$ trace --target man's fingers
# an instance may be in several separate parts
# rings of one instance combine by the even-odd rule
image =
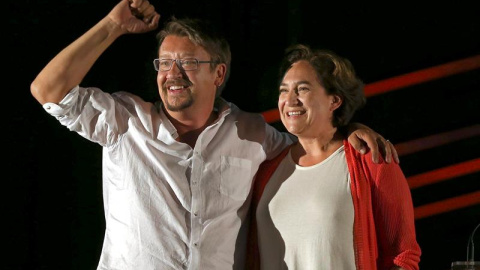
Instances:
[[[383,155],[386,162],[389,163],[390,163],[392,158],[391,143],[388,141],[390,140],[386,140],[383,138],[379,138],[379,144],[382,150],[382,155]]]
[[[372,160],[374,163],[378,163],[379,149],[379,145],[377,141],[377,136],[369,130],[368,129],[366,130],[358,130],[354,132],[356,136],[360,140],[361,140],[363,145],[369,148],[372,153]],[[366,151],[364,152],[367,152],[367,148]]]
[[[367,151],[366,145],[364,143],[360,138],[355,135],[353,136],[349,136],[348,139],[349,143],[351,144],[354,149],[362,154],[365,154]]]
[[[364,139],[370,149],[372,153],[372,161],[375,163],[379,163],[379,145],[377,141],[378,140],[371,140],[373,139],[369,136],[366,136]]]
[[[369,148],[372,153],[372,161],[375,163],[379,163],[379,157],[381,154],[386,163],[391,163],[393,159],[397,163],[399,163],[399,157],[397,152],[394,146],[390,141],[385,139],[379,134],[367,127],[360,127],[353,131],[348,135],[348,140],[354,149],[362,154],[368,153]]]
[[[154,6],[150,4],[150,2],[146,0],[129,0],[129,6],[132,13],[132,15],[148,24],[149,23],[153,20],[156,14]]]
[[[131,10],[132,15],[139,19],[143,19],[141,18],[143,17],[138,9],[139,5],[141,4],[139,0],[128,0],[129,4],[130,12]]]
[[[393,144],[394,143],[392,143],[388,140],[387,139],[387,143],[390,149],[395,162],[398,164],[400,163],[399,156]]]
[[[149,23],[151,22],[155,15],[156,14],[155,9],[153,5],[149,5],[146,9],[142,11],[144,22]]]
[[[148,19],[149,19],[148,23],[155,27],[156,27],[158,23],[161,16],[159,15],[161,14],[155,13],[154,12],[153,16],[149,17]]]

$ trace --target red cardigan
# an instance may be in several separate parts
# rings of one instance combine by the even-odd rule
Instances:
[[[410,190],[405,177],[397,163],[387,164],[382,160],[379,164],[372,163],[371,152],[361,155],[344,139],[345,154],[351,179],[351,189],[355,215],[353,228],[355,261],[358,270],[389,269],[396,265],[405,269],[418,270],[421,250],[416,240],[413,207]],[[290,149],[289,147],[273,159],[266,161],[261,165],[257,173],[253,191],[247,260],[247,269],[260,269],[259,250],[257,244],[256,209],[264,189],[271,176]]]

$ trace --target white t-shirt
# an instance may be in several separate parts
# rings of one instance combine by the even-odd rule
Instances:
[[[290,153],[285,157],[270,179],[266,186],[258,206],[256,214],[258,230],[258,241],[260,253],[262,270],[296,269],[307,270],[330,269],[355,270],[353,234],[354,211],[350,185],[350,179],[343,145],[330,156],[319,164],[307,167],[302,167],[295,164]]]

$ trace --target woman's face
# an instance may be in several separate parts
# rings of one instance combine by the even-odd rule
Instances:
[[[307,61],[302,60],[294,63],[290,69],[285,73],[279,89],[278,107],[282,122],[286,129],[291,133],[299,137],[317,137],[326,131],[330,131],[333,127],[332,123],[333,111],[340,106],[341,100],[338,96],[328,95],[324,87],[321,85],[314,69]]]

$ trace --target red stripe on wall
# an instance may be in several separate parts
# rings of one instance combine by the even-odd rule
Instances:
[[[461,163],[438,169],[424,173],[409,177],[407,179],[410,189],[414,189],[420,187],[431,184],[458,177],[480,171],[480,158],[475,159]]]
[[[440,201],[429,204],[423,205],[415,208],[414,213],[415,219],[420,219],[439,214],[478,204],[480,203],[480,191],[474,192],[459,196]]]
[[[480,54],[475,56],[455,61],[429,68],[409,73],[373,83],[369,84],[365,86],[365,94],[367,97],[410,86],[441,78],[475,69],[480,67]]]
[[[399,156],[407,155],[424,150],[440,146],[445,144],[464,139],[480,135],[480,125],[477,124],[472,126],[433,135],[397,144],[394,145],[397,152]]]

